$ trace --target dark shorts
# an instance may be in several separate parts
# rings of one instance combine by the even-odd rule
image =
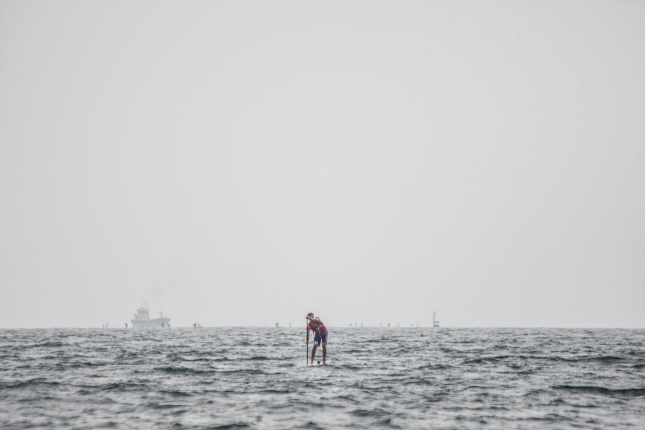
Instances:
[[[320,335],[316,333],[314,337],[314,343],[317,343],[319,347],[321,343],[322,342],[327,343],[328,332],[326,332],[321,335]]]

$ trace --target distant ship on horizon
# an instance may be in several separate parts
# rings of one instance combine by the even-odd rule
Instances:
[[[171,328],[169,323],[170,319],[166,317],[163,317],[163,312],[160,312],[160,318],[150,318],[149,310],[146,306],[139,308],[131,321],[133,328]]]

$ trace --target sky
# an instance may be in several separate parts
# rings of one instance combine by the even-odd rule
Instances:
[[[4,1],[0,1],[0,327],[122,327],[143,304],[171,319],[171,325],[233,326],[304,325],[308,311],[320,316],[327,325],[431,325],[433,310],[446,327],[645,327],[645,2],[636,1],[354,1],[350,2],[254,1]]]

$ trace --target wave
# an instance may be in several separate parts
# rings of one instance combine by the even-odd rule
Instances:
[[[636,397],[645,396],[645,388],[610,388],[599,386],[589,386],[583,385],[579,386],[573,385],[555,385],[550,388],[575,392],[600,394],[607,395],[615,395],[631,397]]]
[[[137,388],[133,391],[145,391],[148,387],[146,384],[150,381],[143,381],[139,383],[127,382],[112,382],[107,384],[101,385],[71,385],[79,389],[76,393],[83,395],[94,394],[101,391],[123,391],[126,389]]]
[[[207,430],[232,430],[237,429],[250,428],[249,424],[243,423],[234,423],[232,424],[226,424],[218,426],[210,426],[205,429]]]
[[[415,368],[418,370],[444,370],[453,368],[455,366],[453,366],[446,364],[426,364]]]
[[[351,414],[355,416],[364,417],[385,417],[391,414],[379,408],[375,408],[373,409],[358,409],[354,410]]]
[[[78,361],[76,362],[72,362],[67,364],[65,363],[60,363],[58,364],[62,367],[69,368],[90,368],[103,367],[108,365],[108,363],[100,363],[85,361]]]
[[[622,357],[616,356],[592,356],[570,357],[553,356],[549,357],[540,357],[543,359],[547,359],[550,361],[560,361],[577,363],[586,362],[599,362],[603,363],[612,364],[618,361],[626,360]]]
[[[176,366],[165,366],[161,367],[155,368],[155,370],[160,371],[167,373],[188,374],[209,374],[214,372],[211,370],[204,370],[192,369],[184,367]]]
[[[233,370],[221,370],[217,371],[217,373],[222,374],[245,374],[258,375],[262,375],[266,374],[265,372],[259,369],[235,369]],[[207,372],[210,373],[212,372]]]
[[[353,398],[353,396],[349,395],[341,395],[334,398],[335,399],[340,399],[348,401],[353,403],[356,404],[360,403],[361,402]]]
[[[411,385],[426,386],[431,385],[435,385],[435,381],[423,379],[424,378],[408,378],[401,381],[401,384],[405,386]]]
[[[0,382],[0,390],[5,389],[26,388],[41,385],[55,386],[62,385],[58,382],[54,381],[50,381],[45,378],[35,378],[30,380],[22,381],[4,382]]]
[[[309,429],[322,430],[325,428],[320,426],[319,425],[312,421],[308,421],[308,422],[301,426],[295,428],[302,429]]]
[[[338,366],[339,365],[333,366],[336,368],[346,369],[350,370],[355,371],[361,370],[361,367],[352,365],[350,364],[343,364]],[[324,367],[326,366],[321,366]]]
[[[391,418],[387,418],[383,420],[382,420],[376,424],[380,427],[391,428],[397,429],[401,429],[401,427],[393,423]]]
[[[67,344],[63,342],[55,341],[45,341],[47,342],[36,343],[24,345],[22,348],[26,349],[33,348],[56,348],[63,347],[67,346]]]
[[[218,356],[215,354],[197,354],[193,357],[176,354],[170,354],[166,356],[167,361],[175,362],[204,362],[227,361],[231,361],[244,360],[242,359],[230,359],[226,357]]]
[[[193,397],[193,395],[192,394],[181,391],[171,390],[163,390],[165,391],[160,391],[161,394],[165,394],[169,395],[173,397]]]
[[[44,335],[35,331],[0,332],[0,428],[80,427],[144,429],[168,428],[189,430],[263,428],[297,429],[310,428],[495,428],[592,427],[615,428],[638,427],[645,398],[645,330],[620,333],[605,330],[595,337],[581,338],[579,332],[544,331],[544,336],[525,337],[526,331],[484,330],[434,331],[432,338],[420,336],[422,331],[359,331],[347,331],[334,338],[338,343],[332,350],[330,367],[307,368],[302,353],[303,338],[285,330],[281,338],[282,347],[269,348],[257,342],[255,329],[174,330],[162,332],[132,332],[99,336],[96,331],[74,332],[81,338]]]
[[[462,362],[462,364],[482,364],[493,363],[501,361],[518,359],[530,361],[531,360],[539,360],[556,361],[576,363],[593,362],[599,362],[609,364],[613,364],[619,361],[625,360],[625,358],[618,356],[613,356],[609,355],[605,356],[590,356],[572,357],[554,356],[528,355],[519,354],[517,355],[508,355],[484,356],[468,359]]]
[[[260,393],[267,394],[289,394],[294,392],[293,390],[285,389],[287,390],[271,389],[266,389],[268,390],[263,390],[259,391]]]

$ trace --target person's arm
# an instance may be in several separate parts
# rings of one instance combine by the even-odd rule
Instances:
[[[317,323],[316,325],[317,331],[320,336],[321,333],[321,328],[323,325],[323,324],[319,317],[316,317],[315,319]]]
[[[309,326],[308,324],[307,336],[309,336],[309,329],[316,332],[318,334],[320,334],[320,326],[319,321],[320,321],[319,317],[314,318],[306,317],[310,322]],[[315,324],[312,323],[316,322],[315,323]]]
[[[313,320],[311,320],[316,322],[315,327],[315,331],[319,336],[321,333],[321,323],[319,318],[317,317]]]

